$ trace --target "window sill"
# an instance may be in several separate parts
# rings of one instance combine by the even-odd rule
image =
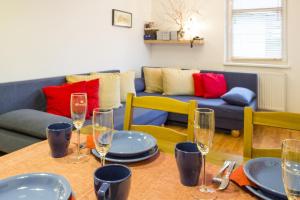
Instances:
[[[247,67],[251,67],[268,68],[272,68],[287,69],[291,67],[287,64],[274,64],[258,63],[244,63],[230,62],[226,62],[222,65],[227,66],[236,66]]]

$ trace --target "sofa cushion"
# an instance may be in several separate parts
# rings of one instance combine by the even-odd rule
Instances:
[[[162,69],[163,81],[163,94],[166,95],[194,95],[194,85],[193,74],[199,72],[199,70],[184,70],[172,68],[164,68]]]
[[[227,103],[222,99],[221,98],[213,99],[208,99],[199,97],[183,96],[176,96],[172,98],[174,98],[183,101],[196,100],[198,103],[198,107],[206,108],[210,108],[214,110],[215,112],[215,116],[217,117],[234,119],[239,120],[243,120],[244,112],[244,107],[241,106],[231,105]],[[256,100],[253,100],[249,106],[251,106],[255,111],[256,109]]]
[[[160,92],[159,93],[163,92],[163,83],[162,72],[162,68],[148,67],[143,67],[143,74],[144,76],[146,89],[145,92],[150,93]]]
[[[42,141],[42,139],[40,139],[21,133],[17,133],[17,132],[4,129],[1,129],[0,127],[0,150],[1,152],[10,153],[35,143]]]
[[[71,117],[70,108],[70,102],[71,94],[74,93],[86,93],[86,83],[87,82],[83,81],[82,82],[78,82],[73,84],[66,84],[59,86],[50,86],[43,88],[43,91],[47,99],[47,112],[53,114],[62,116],[67,117]],[[86,119],[90,117],[90,115],[87,111],[86,115]]]
[[[136,92],[143,92],[145,89],[145,82],[143,78],[136,78],[135,81],[135,86]]]
[[[126,72],[121,72],[120,75],[120,94],[121,102],[126,102],[127,95],[128,93],[132,93],[136,94],[135,83],[135,72],[133,71],[128,71]]]
[[[241,106],[248,106],[256,95],[254,92],[246,88],[240,87],[234,87],[228,92],[221,97],[221,98],[229,104]]]
[[[207,98],[218,98],[220,97],[227,92],[227,86],[225,78],[223,74],[207,73],[203,74],[202,75],[204,90],[204,97]]]
[[[152,124],[153,125],[160,125],[165,123],[167,119],[168,113],[163,111],[154,110],[138,108],[135,108],[133,114],[133,124],[146,125]],[[125,108],[126,106],[125,105],[118,109],[114,109],[114,125],[116,130],[123,130],[124,118]]]
[[[121,106],[120,87],[120,75],[117,73],[92,73],[91,75],[92,79],[98,78],[100,82],[99,92],[100,98],[100,104],[101,108],[106,109],[117,108]]]
[[[154,110],[138,108],[134,108],[133,119],[133,124],[144,125],[155,125],[159,126],[163,124],[167,121],[168,115],[168,113],[163,111]],[[126,105],[125,104],[121,107],[116,109],[114,109],[114,128],[117,130],[123,130],[124,119],[125,109]],[[92,120],[86,120],[85,123],[85,127],[86,125],[90,125],[92,124]],[[152,95],[148,93],[147,93],[145,94]]]
[[[50,124],[59,122],[63,122],[72,123],[71,119],[48,113],[30,109],[21,109],[19,110],[12,111],[0,115],[0,128],[1,128],[21,133],[38,138],[42,139],[46,139],[46,129]]]
[[[88,103],[86,104],[88,105],[87,110],[87,119],[89,119],[93,114],[93,112],[94,108],[98,108],[99,106],[99,79],[92,79],[94,80],[89,80],[85,81],[86,83],[86,90]],[[77,82],[73,82],[75,83],[67,83],[70,84],[79,83]],[[82,81],[78,81],[80,82]]]
[[[199,73],[195,73],[193,74],[194,86],[194,91],[195,89],[194,96],[196,96],[203,97],[205,93],[204,89],[204,85],[202,75],[204,74]]]

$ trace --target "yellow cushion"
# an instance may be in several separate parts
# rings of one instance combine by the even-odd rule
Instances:
[[[67,76],[66,77],[67,83],[74,83],[82,81],[88,81],[92,80],[92,77],[89,75],[69,75]]]
[[[156,93],[154,92],[162,93],[163,91],[163,87],[162,72],[162,68],[156,68],[144,67],[143,70],[145,82],[145,88],[146,86],[145,92],[150,93]]]
[[[162,70],[163,84],[163,94],[166,95],[194,95],[194,84],[192,74],[195,73],[199,73],[200,70],[184,70],[172,68],[163,68]]]
[[[100,80],[99,85],[99,94],[100,100],[99,98],[100,103],[100,107],[104,109],[117,108],[121,107],[120,94],[120,75],[117,73],[92,73],[90,77],[94,79],[98,78]]]
[[[120,75],[120,92],[121,102],[126,102],[127,95],[128,93],[132,93],[136,94],[135,85],[135,72],[133,71],[128,71],[126,72],[121,72]]]

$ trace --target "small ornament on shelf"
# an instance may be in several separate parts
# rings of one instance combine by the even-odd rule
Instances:
[[[156,40],[157,38],[156,32],[159,30],[155,27],[155,23],[153,22],[147,22],[146,24],[145,22],[144,29],[144,40]]]

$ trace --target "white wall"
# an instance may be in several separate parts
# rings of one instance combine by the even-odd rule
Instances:
[[[5,82],[77,73],[119,68],[120,70],[133,69],[139,71],[141,65],[150,63],[150,52],[149,48],[143,44],[143,28],[144,22],[149,20],[151,13],[151,0],[108,0],[35,0],[0,0],[0,82]],[[128,11],[133,13],[133,28],[129,29],[116,27],[112,26],[112,8]]]
[[[223,66],[224,58],[224,49],[225,41],[224,37],[225,21],[225,0],[184,0],[189,4],[193,5],[193,2],[197,1],[200,12],[202,14],[201,19],[203,23],[202,35],[199,35],[205,38],[205,45],[196,47],[192,49],[187,46],[161,45],[152,45],[151,65],[156,66],[174,66],[197,67],[205,69],[212,69],[232,71],[267,72],[286,72],[288,77],[287,102],[287,110],[291,112],[300,112],[300,29],[299,25],[300,13],[300,0],[288,0],[288,57],[290,68],[288,69],[273,69],[265,68],[243,67],[239,66],[235,67],[231,66],[227,67]],[[152,20],[158,23],[160,29],[170,29],[170,23],[166,21],[165,13],[161,4],[161,2],[166,0],[152,0]]]

